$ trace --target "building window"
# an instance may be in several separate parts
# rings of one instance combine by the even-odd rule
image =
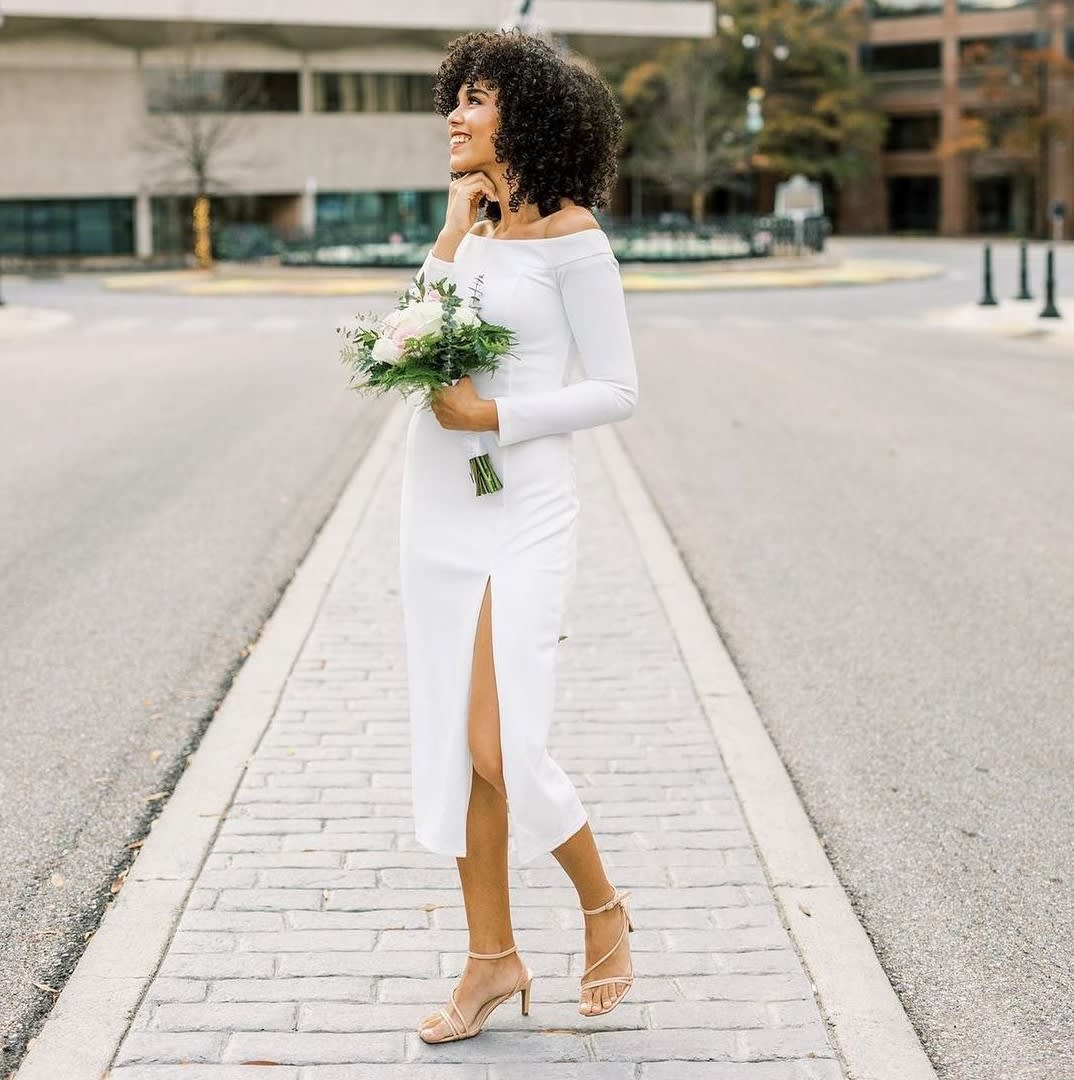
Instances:
[[[939,71],[941,66],[941,44],[937,41],[890,45],[872,45],[866,54],[868,71],[879,74],[905,72]]]
[[[297,112],[299,108],[299,76],[297,72],[281,71],[239,71],[148,69],[145,73],[147,111],[154,113],[175,112]]]
[[[1023,106],[1036,100],[1041,91],[1041,67],[1035,59],[1036,40],[1033,34],[983,38],[961,39],[959,43],[959,82],[962,89],[979,91],[982,98],[995,105],[1016,104]]]
[[[987,37],[963,38],[959,40],[960,65],[993,65],[997,64],[1010,65],[1019,60],[1023,54],[1037,49],[1036,37],[1032,34],[1022,34]]]
[[[382,242],[397,232],[407,240],[419,241],[435,235],[443,223],[447,204],[447,192],[443,189],[432,191],[370,191],[318,193],[316,201],[317,232],[330,235],[337,233],[341,239],[353,242]]]
[[[894,232],[934,233],[938,230],[939,220],[940,185],[938,176],[896,176],[888,178],[887,183],[889,228]]]
[[[973,182],[973,199],[974,231],[989,234],[1015,234],[1025,236],[1031,228],[1035,198],[1035,186],[1033,177],[1024,174],[1012,175],[1007,174],[976,178]]]
[[[940,118],[937,113],[913,115],[893,115],[888,117],[889,124],[886,137],[885,150],[891,152],[902,152],[906,151],[927,152],[933,151],[940,138]]]
[[[943,0],[868,0],[871,16],[875,18],[902,17],[924,15],[935,15],[942,14],[943,6]]]
[[[134,250],[134,202],[128,198],[103,198],[97,199],[0,200],[0,254],[25,256],[46,255],[109,255],[132,254]]]
[[[313,107],[315,111],[333,112],[432,112],[434,75],[425,73],[355,72],[316,72],[313,78]]]
[[[210,223],[214,254],[233,258],[237,244],[251,250],[270,229],[286,235],[295,230],[299,223],[299,196],[293,193],[273,194],[235,194],[210,196]],[[192,252],[194,243],[193,219],[194,197],[190,195],[151,196],[150,203],[153,243],[153,250],[158,253],[177,253]],[[220,243],[222,236],[224,240],[223,249]]]

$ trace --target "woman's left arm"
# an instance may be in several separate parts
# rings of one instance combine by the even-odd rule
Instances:
[[[611,251],[603,251],[562,262],[555,270],[568,320],[579,354],[585,378],[575,383],[545,391],[495,396],[499,444],[503,446],[544,435],[567,432],[625,419],[633,413],[638,391],[636,366],[618,263]]]

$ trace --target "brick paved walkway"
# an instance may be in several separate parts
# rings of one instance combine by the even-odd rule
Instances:
[[[576,1009],[583,961],[583,922],[574,890],[551,854],[525,868],[511,867],[512,912],[520,952],[535,974],[530,1017],[521,1017],[517,996],[497,1010],[476,1039],[426,1046],[414,1031],[418,1020],[444,1002],[465,961],[467,933],[454,859],[426,852],[413,840],[409,789],[405,667],[396,570],[398,455],[382,481],[292,673],[281,704],[249,768],[181,919],[172,944],[120,1048],[109,1080],[602,1080],[839,1080],[843,1074],[828,1042],[805,974],[783,928],[704,716],[591,433],[578,432],[575,442],[583,505],[578,573],[560,664],[552,752],[578,786],[613,883],[632,890],[634,985],[624,1003],[606,1017],[585,1018]]]

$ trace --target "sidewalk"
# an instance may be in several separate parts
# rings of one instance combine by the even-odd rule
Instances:
[[[1045,300],[1039,294],[1033,301],[1020,301],[1004,298],[994,306],[983,307],[976,303],[968,303],[955,307],[936,308],[926,312],[925,317],[928,322],[948,328],[978,333],[986,333],[1015,339],[1047,341],[1068,349],[1074,346],[1074,296],[1056,297],[1056,306],[1062,316],[1058,318],[1039,318]]]
[[[401,441],[408,410],[395,410],[282,600],[87,951],[18,1072],[19,1080],[537,1080],[911,1080],[933,1076],[857,924],[846,926],[845,897],[821,867],[808,882],[788,867],[820,852],[786,780],[750,725],[724,653],[705,652],[714,633],[612,429],[575,433],[582,512],[578,571],[561,661],[551,751],[577,784],[613,884],[632,891],[634,987],[607,1017],[583,1018],[576,1007],[583,956],[583,923],[574,890],[552,856],[510,872],[512,909],[519,951],[535,973],[530,1016],[521,1017],[517,997],[495,1011],[481,1036],[440,1046],[425,1045],[413,1029],[445,1000],[465,960],[467,933],[454,859],[422,850],[412,837],[403,638],[395,555]],[[718,743],[712,717],[723,713],[727,742]],[[817,960],[809,977],[798,950]],[[751,828],[765,851],[764,868],[753,845]],[[281,693],[271,690],[269,670],[279,672]]]

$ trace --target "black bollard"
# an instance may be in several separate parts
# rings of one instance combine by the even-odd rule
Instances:
[[[987,243],[984,248],[984,273],[983,294],[978,306],[995,306],[997,303],[993,293],[992,280],[992,269],[991,246]]]
[[[1028,276],[1028,265],[1027,242],[1023,239],[1020,243],[1020,254],[1019,291],[1015,299],[1020,300],[1032,300],[1033,296],[1029,289]]]
[[[1045,289],[1046,293],[1045,308],[1039,313],[1039,318],[1061,318],[1061,314],[1056,305],[1055,294],[1054,249],[1049,245],[1046,258]]]

